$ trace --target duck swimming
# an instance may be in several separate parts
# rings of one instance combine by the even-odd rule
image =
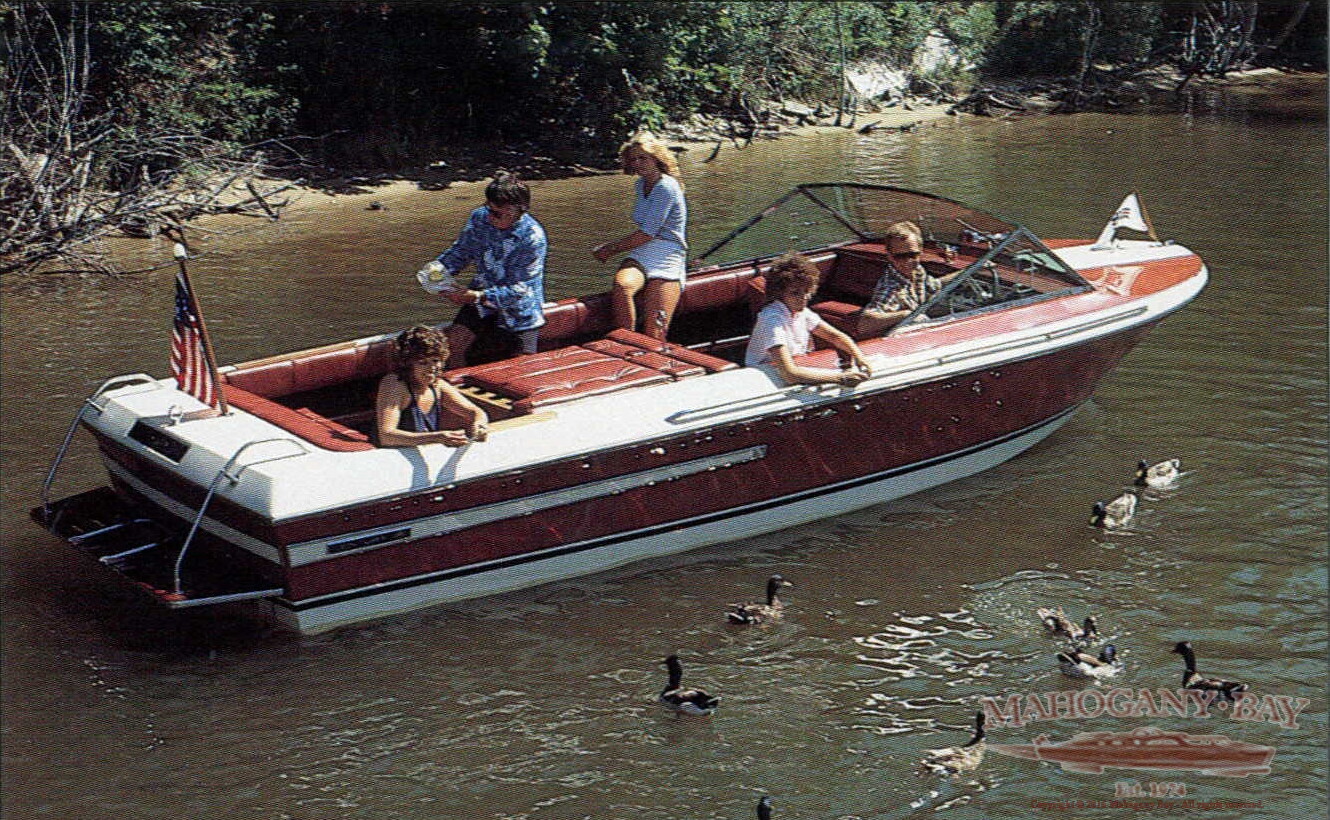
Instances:
[[[1051,608],[1039,608],[1036,613],[1043,623],[1050,636],[1065,638],[1076,644],[1085,644],[1095,642],[1099,637],[1097,630],[1097,621],[1094,615],[1087,615],[1080,627],[1076,626],[1059,607],[1055,610]]]
[[[1094,504],[1090,523],[1094,526],[1110,529],[1114,529],[1124,527],[1134,515],[1138,498],[1133,492],[1125,492],[1107,503],[1101,501]]]
[[[1180,460],[1175,458],[1159,462],[1153,465],[1147,465],[1146,461],[1142,460],[1138,462],[1134,483],[1138,486],[1146,486],[1154,488],[1167,487],[1176,482],[1180,474]]]
[[[1057,654],[1059,669],[1068,676],[1080,678],[1103,678],[1115,676],[1121,670],[1121,665],[1117,662],[1115,645],[1111,644],[1104,646],[1097,657],[1084,652],[1073,644],[1068,650]]]
[[[744,603],[732,604],[726,614],[728,621],[737,624],[751,625],[778,620],[782,617],[784,606],[777,596],[780,587],[793,587],[791,583],[778,574],[773,574],[768,580],[766,590],[766,603]]]
[[[700,689],[687,689],[682,687],[682,665],[677,655],[671,655],[665,659],[664,664],[667,668],[669,677],[667,686],[663,689],[658,698],[661,704],[679,713],[699,716],[710,715],[720,702],[720,698],[712,696]]]
[[[1249,688],[1248,684],[1225,680],[1205,678],[1196,671],[1194,651],[1189,641],[1177,642],[1172,652],[1183,655],[1185,664],[1185,668],[1182,686],[1187,689],[1216,692],[1221,700],[1234,702],[1237,694],[1245,693]]]
[[[954,775],[977,768],[982,761],[985,749],[985,716],[982,710],[975,715],[975,732],[973,738],[962,746],[939,749],[927,750],[921,766],[929,772],[941,775]]]

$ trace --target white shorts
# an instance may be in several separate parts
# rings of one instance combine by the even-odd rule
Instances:
[[[654,239],[629,252],[624,259],[636,261],[642,268],[647,278],[652,278],[683,282],[686,276],[686,249],[673,241],[661,239]]]

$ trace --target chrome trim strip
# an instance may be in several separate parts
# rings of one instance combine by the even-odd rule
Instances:
[[[586,483],[566,488],[463,510],[451,511],[393,524],[292,545],[288,549],[290,565],[295,567],[383,548],[395,544],[445,535],[460,530],[492,523],[514,517],[584,502],[659,483],[762,459],[767,455],[767,445],[756,445],[751,447]],[[359,549],[329,552],[333,548],[350,541],[393,532],[405,528],[406,535]]]

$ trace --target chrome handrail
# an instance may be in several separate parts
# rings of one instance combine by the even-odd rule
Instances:
[[[163,384],[149,375],[140,373],[112,377],[106,380],[86,401],[100,411],[104,410],[104,404],[98,404],[94,401],[103,394],[114,387],[129,386],[135,384],[151,384],[153,389],[167,389]],[[146,391],[134,391],[138,392],[148,392]]]
[[[174,586],[173,590],[176,595],[182,595],[181,570],[185,556],[213,498],[221,481],[225,477],[233,484],[238,483],[240,475],[244,469],[264,463],[307,454],[311,452],[304,444],[297,440],[286,438],[273,438],[247,442],[236,451],[213,479],[202,504],[179,551],[173,573]],[[296,445],[300,451],[244,463],[233,476],[230,471],[241,455],[252,446],[278,442]]]
[[[102,383],[92,395],[85,399],[68,430],[44,481],[41,494],[43,517],[49,529],[52,526],[50,508],[49,494],[59,467],[71,444],[73,436],[87,409],[91,407],[101,413],[106,407],[98,404],[94,401],[114,386],[142,383],[150,383],[160,387],[160,383],[146,374],[139,373],[109,378]]]

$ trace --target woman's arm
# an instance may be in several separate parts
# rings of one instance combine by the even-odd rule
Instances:
[[[867,373],[856,370],[843,371],[830,369],[806,367],[795,363],[790,355],[786,346],[782,344],[771,347],[767,352],[775,369],[788,384],[838,384],[844,386],[852,386],[860,383],[868,377]]]
[[[401,381],[395,375],[389,374],[380,381],[376,402],[376,425],[379,447],[405,447],[437,443],[456,447],[468,443],[466,433],[459,430],[447,430],[432,432],[410,432],[399,429],[402,409],[410,402],[410,397]]]
[[[483,410],[464,396],[455,386],[440,378],[435,385],[442,408],[466,420],[464,434],[469,440],[484,441],[488,433],[488,418]]]
[[[600,245],[593,249],[593,256],[602,263],[614,256],[637,248],[651,241],[653,237],[639,229],[618,240]]]

